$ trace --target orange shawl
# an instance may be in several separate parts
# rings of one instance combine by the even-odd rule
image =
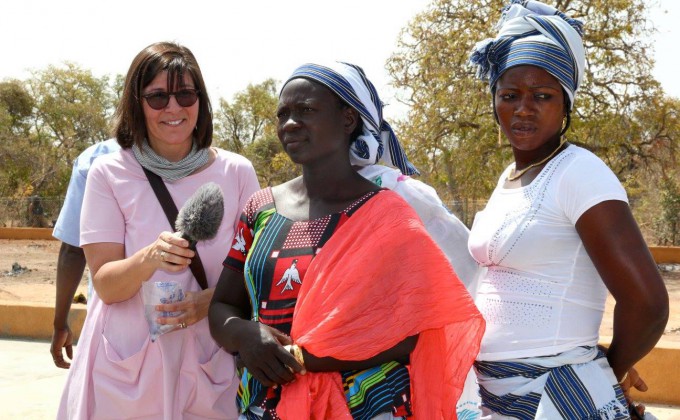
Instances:
[[[431,239],[416,214],[404,200],[391,191],[383,191],[362,206],[329,240],[310,265],[300,290],[294,314],[291,335],[295,342],[317,357],[332,357],[342,360],[364,360],[390,348],[409,336],[420,334],[410,358],[411,391],[414,420],[456,419],[456,403],[462,391],[465,378],[478,351],[485,324],[467,291],[454,272],[445,256]],[[283,387],[277,413],[284,420],[351,418],[345,397],[339,373],[308,373]]]

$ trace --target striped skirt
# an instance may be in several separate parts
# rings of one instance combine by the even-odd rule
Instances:
[[[579,347],[572,350],[553,356],[517,359],[504,361],[478,361],[474,364],[477,373],[482,401],[482,419],[605,419],[609,420],[628,419],[627,403],[604,353],[595,347]]]

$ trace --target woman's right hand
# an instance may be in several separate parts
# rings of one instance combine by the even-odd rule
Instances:
[[[286,384],[293,381],[296,373],[304,374],[304,367],[300,365],[292,354],[282,346],[293,344],[291,337],[274,328],[258,322],[239,319],[233,321],[233,327],[238,329],[237,336],[239,337],[238,356],[240,363],[248,369],[249,373],[266,387]]]
[[[176,272],[184,270],[191,264],[191,260],[194,256],[195,252],[188,248],[189,242],[179,236],[175,233],[165,231],[160,233],[158,237],[153,243],[146,247],[145,260],[154,263],[156,268],[159,268],[169,272]]]
[[[83,245],[83,250],[92,275],[94,288],[104,303],[109,304],[125,301],[135,295],[139,290],[143,282],[151,278],[156,270],[160,269],[170,272],[177,272],[187,269],[195,253],[188,246],[188,241],[170,232],[162,232],[155,241],[126,258],[125,251],[125,245],[121,243],[103,242]]]
[[[304,367],[299,364],[293,355],[282,346],[292,344],[291,338],[285,334],[273,328],[258,322],[248,320],[251,310],[249,296],[246,289],[243,273],[234,270],[225,266],[218,281],[209,310],[209,322],[211,335],[224,350],[237,355],[238,364],[247,368],[253,377],[260,381],[264,386],[268,387],[285,384],[294,380],[296,373],[304,374]]]

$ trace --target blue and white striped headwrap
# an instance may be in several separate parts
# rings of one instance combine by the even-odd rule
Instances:
[[[544,69],[558,80],[569,97],[571,109],[573,108],[574,96],[582,81],[585,64],[585,53],[582,38],[582,22],[568,17],[554,8],[538,1],[528,0],[514,0],[505,8],[498,24],[499,31],[495,39],[490,38],[476,44],[470,58],[470,62],[477,67],[477,77],[484,80],[488,79],[493,92],[497,79],[509,68],[521,65],[533,65]]]
[[[306,78],[326,86],[360,114],[363,122],[363,132],[350,147],[350,160],[352,165],[365,166],[376,164],[381,161],[387,164],[400,169],[403,174],[408,175],[419,174],[418,170],[409,162],[404,151],[391,127],[383,118],[382,111],[383,105],[374,86],[367,78],[363,70],[357,65],[339,62],[335,62],[322,65],[309,63],[297,68],[284,84],[282,88],[290,81],[297,78]]]

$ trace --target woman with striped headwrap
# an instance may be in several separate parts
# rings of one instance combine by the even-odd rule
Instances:
[[[540,2],[515,0],[503,10],[497,37],[477,43],[471,58],[480,78],[488,80],[493,98],[494,116],[511,145],[515,162],[504,171],[485,209],[476,215],[469,241],[470,251],[479,264],[488,268],[478,287],[476,302],[488,325],[475,366],[479,379],[483,414],[495,419],[630,418],[625,395],[631,386],[644,386],[632,366],[651,350],[662,334],[668,315],[668,293],[628,206],[626,193],[615,175],[601,160],[587,150],[567,143],[564,135],[569,126],[575,95],[583,78],[585,62],[581,23]],[[616,300],[613,340],[608,350],[598,348],[598,333],[608,290]]]
[[[407,174],[416,173],[388,124],[382,118],[382,104],[373,86],[360,67],[339,62],[326,65],[306,64],[295,70],[282,89],[277,110],[279,139],[290,158],[302,167],[303,176],[254,194],[245,208],[233,247],[229,254],[210,311],[212,336],[228,351],[237,353],[244,367],[238,399],[243,419],[391,419],[395,418],[452,419],[456,417],[456,404],[483,333],[484,322],[462,283],[457,278],[446,257],[430,238],[414,210],[395,193],[379,187],[356,172],[355,167],[383,162]],[[294,266],[295,276],[286,275]]]

